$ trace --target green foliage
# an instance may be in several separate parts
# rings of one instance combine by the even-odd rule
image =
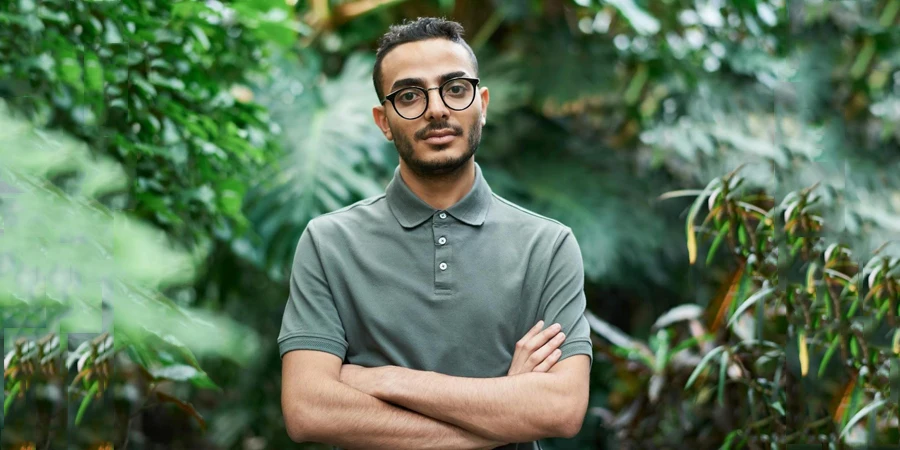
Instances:
[[[121,162],[129,178],[127,196],[118,202],[138,216],[152,221],[183,242],[192,243],[215,238],[228,239],[247,227],[240,206],[247,185],[257,168],[271,159],[276,148],[269,134],[274,129],[265,110],[247,98],[246,77],[265,68],[270,39],[289,46],[296,36],[286,4],[280,1],[240,1],[227,5],[217,2],[175,2],[168,0],[79,1],[59,0],[48,1],[18,0],[1,3],[0,11],[0,94],[19,110],[27,112],[36,122],[67,131],[88,143],[92,150]]]
[[[640,386],[629,400],[634,405],[653,404],[654,410],[627,408],[610,422],[630,444],[646,445],[660,438],[673,439],[704,449],[722,443],[729,448],[810,443],[891,444],[900,433],[896,424],[897,404],[889,404],[891,362],[900,352],[890,339],[896,339],[900,301],[900,258],[885,255],[886,246],[879,247],[865,264],[859,264],[849,247],[830,242],[825,231],[829,223],[822,218],[822,186],[789,193],[779,202],[764,192],[743,187],[740,175],[735,171],[711,183],[713,195],[701,194],[694,205],[707,205],[710,230],[721,230],[737,264],[730,282],[705,310],[695,307],[671,312],[656,322],[657,338],[646,344],[627,342],[612,333],[602,320],[592,317],[592,329],[611,343],[600,350],[615,357],[614,364],[625,364],[620,354],[641,365],[628,376],[635,377]],[[687,427],[672,423],[655,410],[677,410],[691,418]],[[685,386],[662,394],[662,383]],[[656,351],[656,364],[650,364],[646,354]],[[692,214],[687,233],[694,233]],[[840,349],[839,364],[831,358]],[[678,351],[668,352],[673,342]]]
[[[219,388],[203,370],[194,355],[217,356],[245,364],[257,351],[259,340],[252,330],[216,313],[180,307],[157,290],[191,281],[197,265],[206,255],[201,251],[192,254],[170,244],[161,232],[120,212],[103,206],[96,198],[120,190],[127,180],[118,165],[107,158],[92,157],[85,145],[66,135],[34,128],[30,123],[11,117],[4,104],[0,112],[0,158],[4,163],[0,177],[4,189],[0,204],[0,218],[4,227],[0,237],[0,255],[4,268],[0,275],[0,302],[3,324],[10,338],[20,338],[5,351],[6,399],[4,407],[7,429],[16,434],[22,411],[15,406],[33,384],[57,386],[68,377],[60,365],[76,374],[69,391],[80,404],[76,424],[90,411],[91,398],[103,396],[113,376],[112,364],[123,351],[148,374],[147,381],[188,381],[201,388]],[[66,336],[72,333],[99,333],[103,327],[113,330],[70,351],[65,346]],[[101,321],[105,314],[112,314],[112,323],[101,325]],[[34,332],[47,334],[38,340],[29,339]],[[128,383],[140,383],[137,376]],[[57,403],[64,399],[50,397]]]

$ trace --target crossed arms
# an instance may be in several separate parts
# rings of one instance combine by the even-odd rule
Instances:
[[[495,378],[464,378],[391,366],[368,368],[343,364],[339,357],[324,352],[300,350],[284,354],[282,406],[289,435],[296,442],[312,441],[326,443],[346,448],[435,448],[476,449],[492,448],[512,442],[523,442],[549,437],[572,437],[580,430],[588,402],[590,364],[587,355],[574,355],[554,365],[547,372],[530,372]]]

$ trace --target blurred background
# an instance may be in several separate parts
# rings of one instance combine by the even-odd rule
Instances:
[[[896,321],[900,284],[900,24],[900,0],[204,0],[4,0],[0,2],[0,299],[4,356],[2,448],[265,449],[330,447],[289,441],[280,407],[281,363],[276,345],[295,245],[309,219],[384,191],[399,157],[370,118],[377,99],[370,79],[378,39],[391,24],[422,16],[443,16],[460,22],[479,60],[481,83],[491,91],[490,115],[476,159],[497,194],[572,227],[583,252],[588,310],[596,352],[589,411],[578,437],[545,440],[545,448],[780,448],[784,444],[898,444],[897,398],[900,344]]]

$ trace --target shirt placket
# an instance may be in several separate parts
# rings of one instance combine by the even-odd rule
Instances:
[[[451,258],[452,254],[452,240],[449,232],[451,228],[452,218],[444,211],[439,211],[434,214],[432,222],[433,232],[433,243],[435,247],[434,268],[435,277],[434,284],[436,294],[448,294],[452,293],[452,275],[454,268]]]

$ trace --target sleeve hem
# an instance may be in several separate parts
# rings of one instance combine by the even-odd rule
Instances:
[[[346,355],[347,346],[345,343],[329,337],[316,336],[310,335],[293,335],[279,340],[278,344],[280,355],[282,359],[287,352],[294,350],[314,350],[326,352],[337,356],[343,360]]]
[[[588,355],[592,367],[593,359],[593,349],[592,342],[588,339],[573,340],[575,341],[565,342],[560,348],[562,353],[558,361],[560,361],[570,356],[578,354],[584,354]]]

